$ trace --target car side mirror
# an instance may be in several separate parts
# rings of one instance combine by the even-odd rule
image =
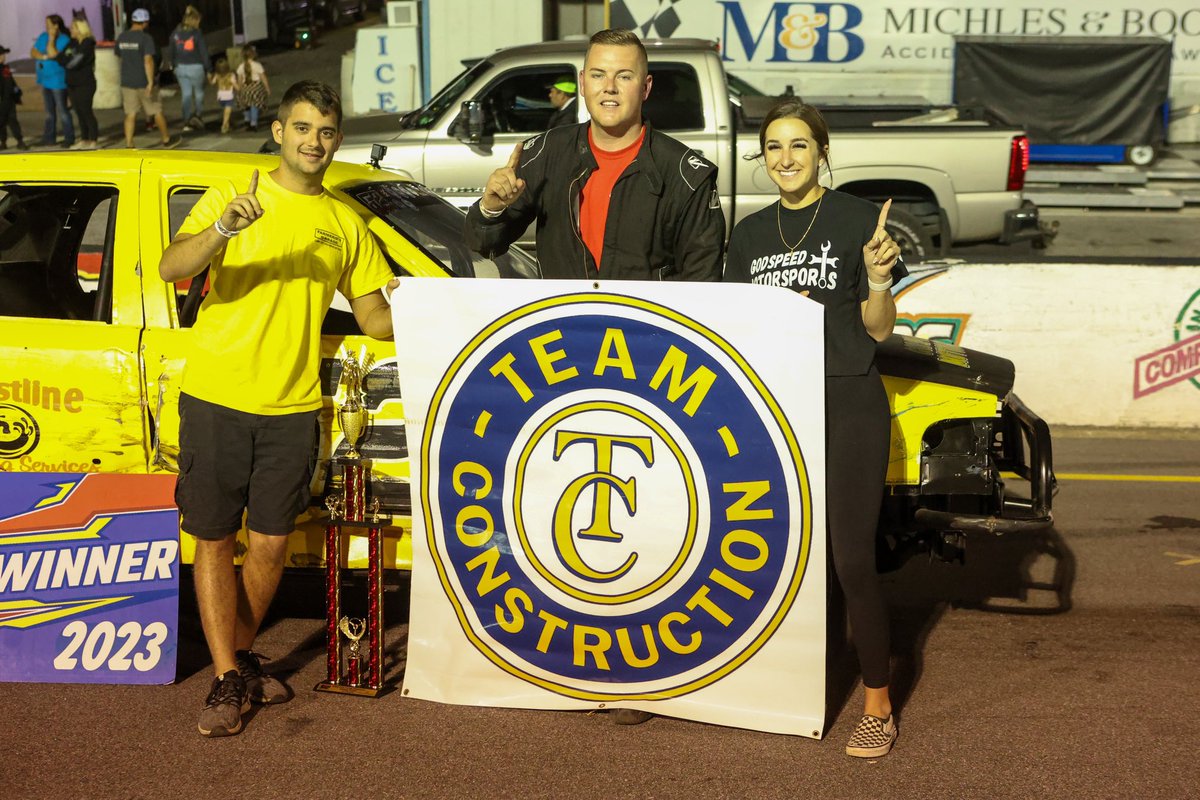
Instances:
[[[477,100],[469,100],[462,103],[459,117],[456,123],[456,137],[465,144],[472,145],[479,145],[483,139],[485,124],[485,113],[482,102]]]

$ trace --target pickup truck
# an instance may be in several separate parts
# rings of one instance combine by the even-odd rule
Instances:
[[[270,156],[218,153],[112,150],[0,156],[0,441],[0,497],[12,473],[68,473],[169,474],[177,471],[179,378],[205,282],[165,284],[156,269],[166,246],[202,193],[211,186],[245,187],[253,170],[268,171],[278,162]],[[1015,372],[1011,361],[947,344],[896,335],[880,346],[878,361],[893,413],[884,534],[900,548],[922,544],[947,557],[956,558],[968,536],[1048,527],[1053,483],[1049,428],[1011,392]],[[339,352],[368,353],[376,362],[364,378],[365,403],[374,415],[359,448],[372,462],[371,495],[380,499],[387,519],[383,562],[388,569],[410,567],[412,499],[404,409],[396,367],[395,344],[362,336],[346,306],[334,305],[322,327],[321,383],[326,400],[311,491],[313,502],[289,540],[287,566],[308,569],[323,565],[322,500],[341,479],[333,460],[348,449],[333,409],[340,377]],[[335,162],[326,175],[326,188],[357,211],[376,236],[396,275],[429,278],[532,278],[537,264],[517,248],[491,261],[471,252],[462,241],[463,213],[423,186],[378,169]],[[353,536],[347,564],[358,569],[366,564],[365,539]],[[1010,474],[1030,483],[1026,500],[1013,491]],[[195,541],[184,535],[180,553],[187,564]]]
[[[831,124],[831,175],[825,177],[833,187],[879,203],[893,198],[888,228],[910,262],[946,253],[951,243],[996,240],[1007,242],[1040,236],[1037,208],[1022,198],[1029,146],[1023,131],[959,108],[931,109],[919,103],[883,103],[878,99],[852,102],[807,98],[825,112]],[[545,88],[562,76],[579,75],[588,42],[569,39],[502,49],[472,64],[421,108],[405,114],[348,119],[338,159],[366,164],[373,144],[387,145],[380,166],[423,183],[462,208],[478,199],[489,173],[504,164],[516,143],[545,130],[552,108]],[[726,74],[715,43],[694,39],[646,40],[654,86],[643,112],[656,129],[667,132],[712,160],[719,167],[719,189],[729,225],[773,202],[778,195],[761,162],[745,158],[759,151],[758,124],[770,100],[744,81]],[[587,118],[583,102],[577,104],[581,121]],[[531,242],[532,228],[522,241]]]

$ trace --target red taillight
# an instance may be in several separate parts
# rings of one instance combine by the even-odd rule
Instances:
[[[1007,186],[1007,191],[1019,191],[1023,189],[1029,164],[1029,140],[1027,136],[1022,135],[1013,137],[1011,144]]]

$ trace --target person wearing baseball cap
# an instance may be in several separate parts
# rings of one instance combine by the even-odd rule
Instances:
[[[156,83],[155,56],[157,52],[157,45],[146,30],[150,19],[150,12],[144,8],[136,8],[131,15],[132,27],[118,36],[115,50],[120,60],[120,80],[123,109],[125,113],[124,128],[126,147],[133,147],[138,113],[142,111],[153,118],[160,134],[162,147],[176,147],[180,141],[179,137],[172,138],[169,134]]]
[[[549,99],[556,109],[548,121],[547,129],[553,128],[578,122],[577,99],[577,86],[573,75],[562,75],[549,85]]]

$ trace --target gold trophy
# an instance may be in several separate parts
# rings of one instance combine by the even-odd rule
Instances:
[[[330,513],[325,542],[326,586],[327,678],[316,686],[316,690],[376,697],[383,693],[383,630],[382,529],[379,497],[371,499],[369,520],[367,498],[369,460],[362,457],[357,446],[368,426],[369,415],[362,401],[362,382],[372,363],[369,355],[360,361],[348,352],[341,360],[341,382],[345,387],[345,401],[335,412],[348,448],[347,455],[334,459],[343,469],[341,493],[327,497],[325,503]],[[367,615],[365,619],[343,616],[341,612],[341,546],[345,527],[361,534],[364,529],[368,538]],[[361,668],[364,661],[360,640],[367,636],[366,675],[364,682]],[[342,655],[342,636],[349,640],[348,661],[343,670]]]
[[[368,415],[365,407],[362,402],[362,383],[364,375],[369,371],[371,364],[371,357],[366,355],[361,366],[354,355],[348,353],[339,361],[342,368],[340,381],[345,387],[345,401],[337,410],[337,418],[344,438],[348,446],[347,458],[356,459],[362,457],[357,449],[357,445],[367,427]]]

